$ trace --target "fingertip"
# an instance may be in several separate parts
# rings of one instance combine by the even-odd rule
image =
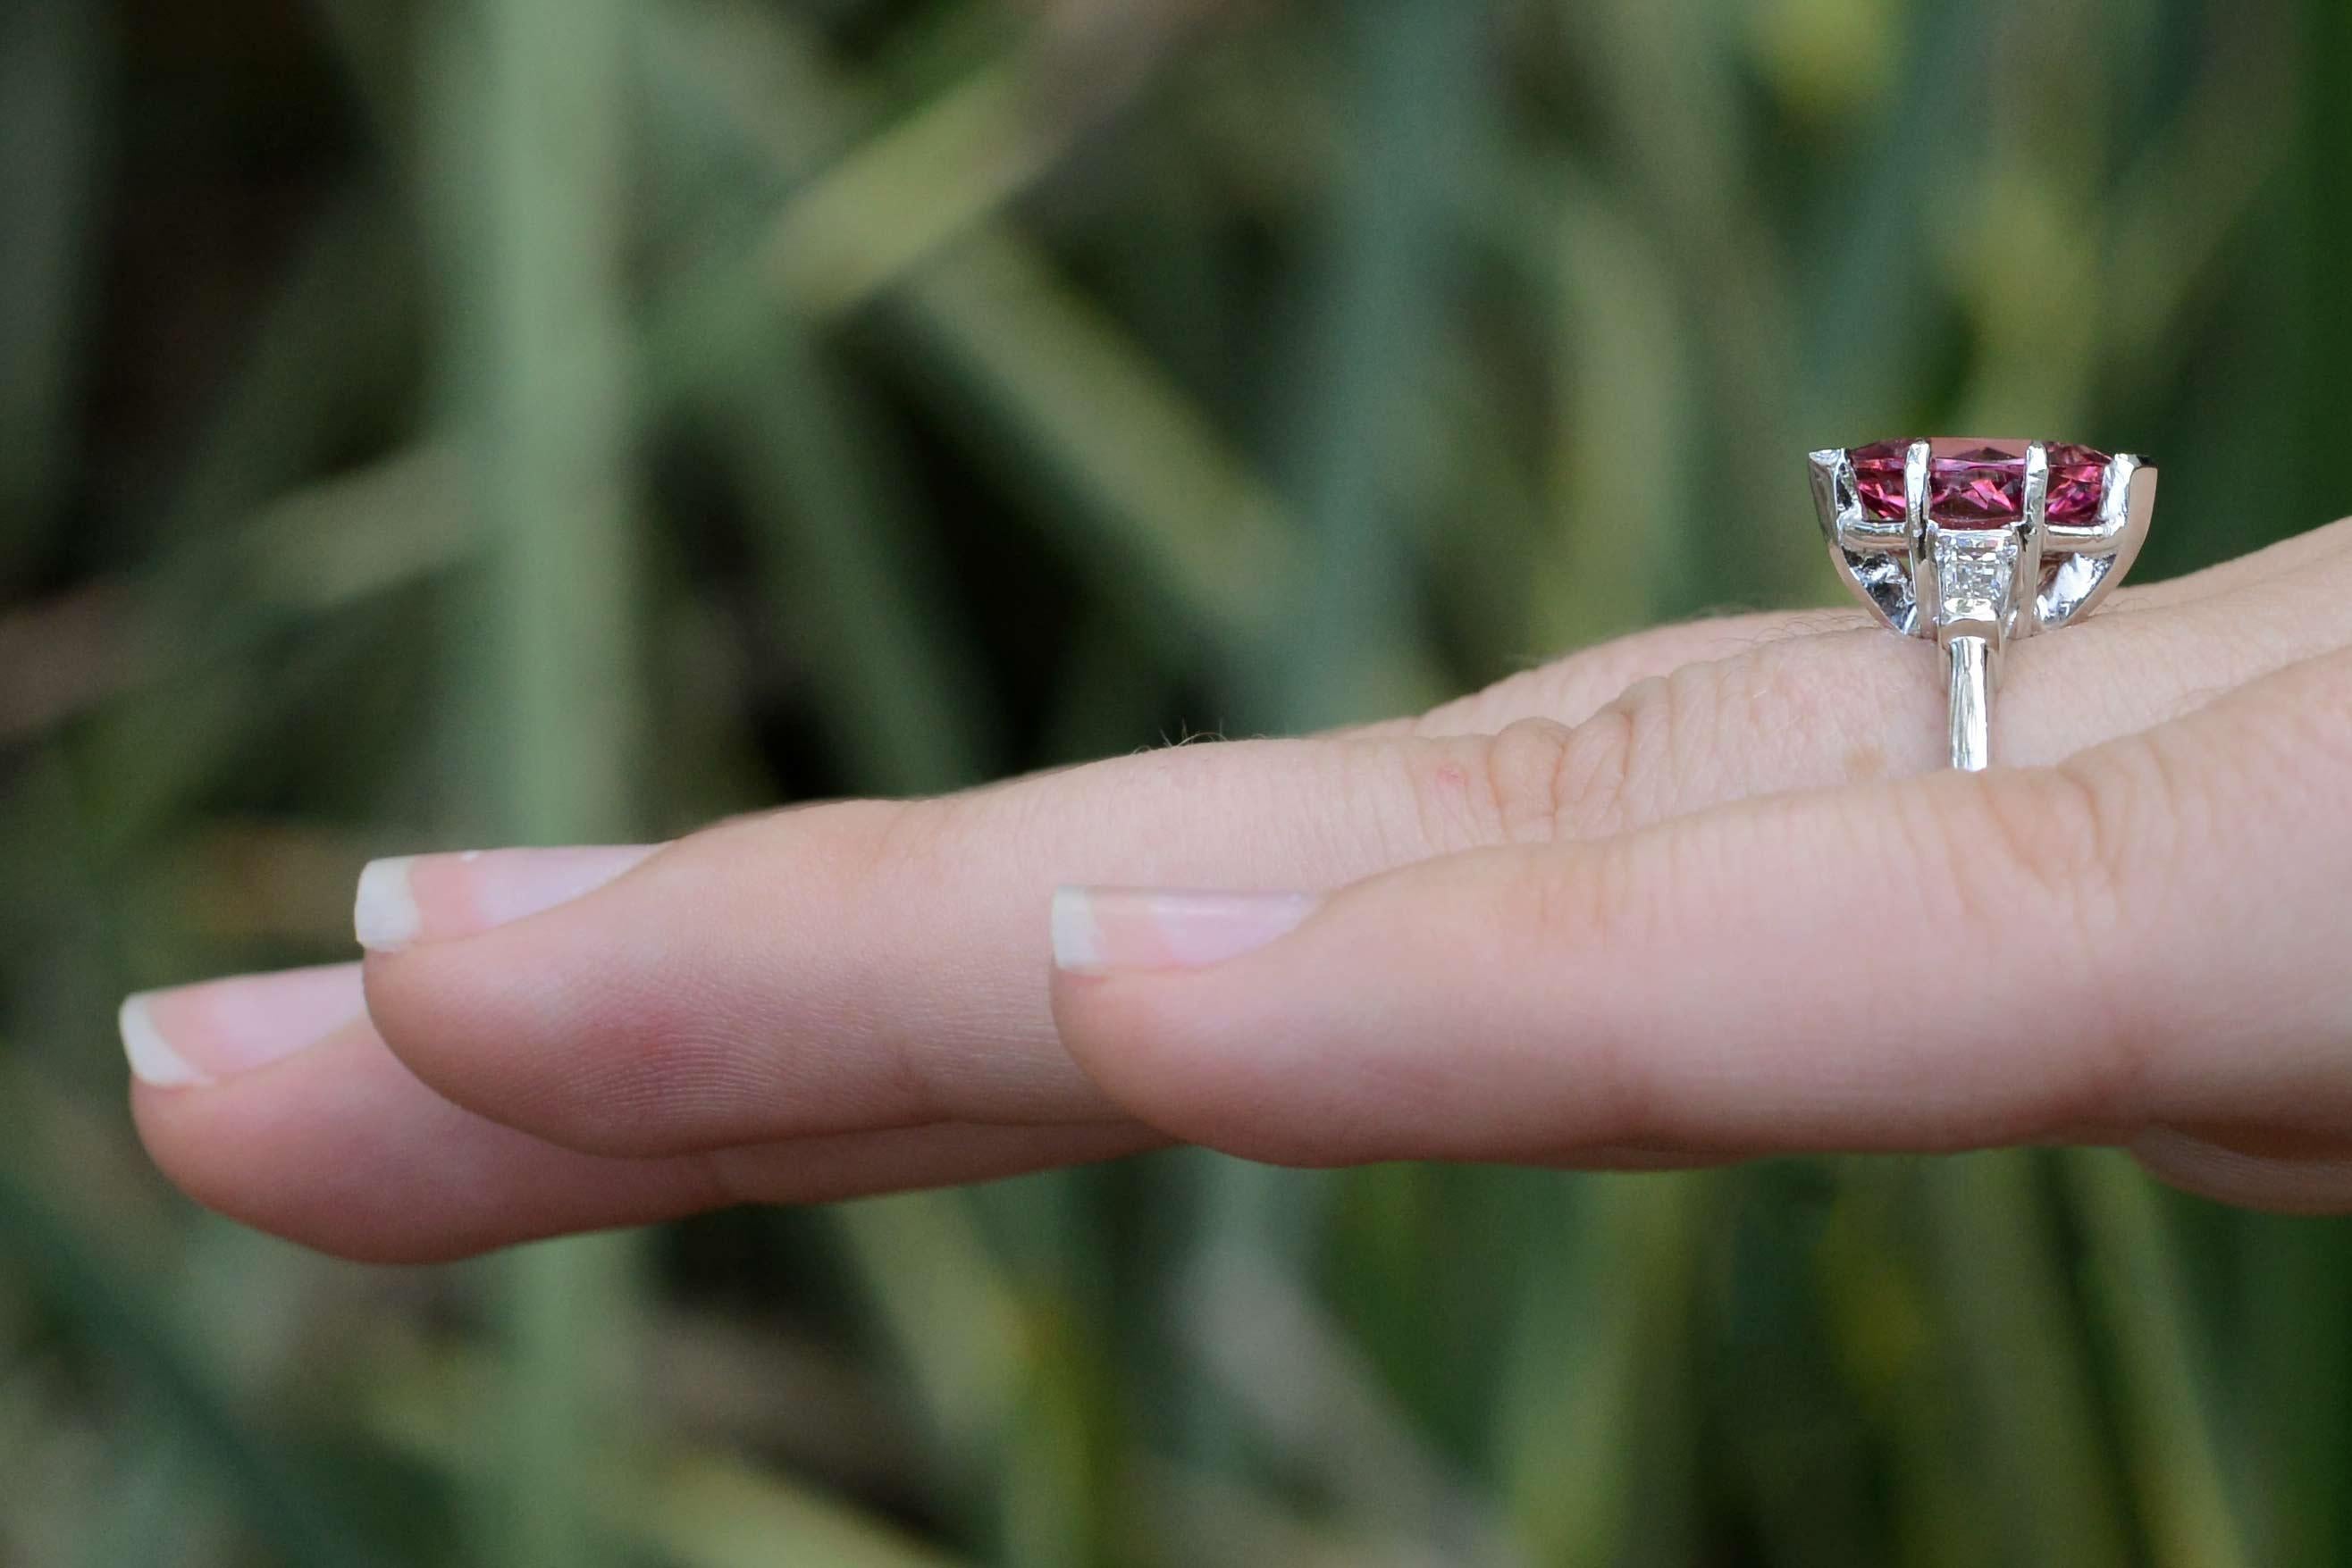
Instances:
[[[158,1091],[142,1083],[133,1088],[133,1115],[143,1144],[159,1168],[193,1201],[226,1218],[335,1257],[377,1265],[445,1262],[552,1235],[660,1220],[722,1201],[702,1163],[598,1159],[561,1148],[478,1116],[437,1096],[404,1069],[364,1020],[357,1020],[296,1057],[197,1092]]]

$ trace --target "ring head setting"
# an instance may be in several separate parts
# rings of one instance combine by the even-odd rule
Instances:
[[[2060,628],[2089,612],[2126,572],[2145,537],[2153,507],[2157,471],[2141,458],[2066,443],[1943,436],[1888,441],[1811,454],[1812,486],[1820,522],[1839,575],[1890,630],[1936,641],[1950,654],[1953,765],[1972,770],[1988,765],[1990,697],[2008,641]]]

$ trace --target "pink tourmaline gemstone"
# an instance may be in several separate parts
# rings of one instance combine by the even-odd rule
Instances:
[[[1948,456],[1938,441],[1929,466],[1928,517],[1946,528],[1990,529],[2012,525],[2021,517],[2024,469],[2022,444],[1975,442]]]
[[[1883,521],[1900,521],[1906,516],[1906,460],[1909,441],[1896,440],[1881,442],[1852,450],[1849,455],[1855,476],[1857,495],[1867,517]]]
[[[2050,474],[2047,516],[2052,522],[2072,525],[2088,525],[2097,522],[2109,455],[2077,444],[2053,444],[2047,449]]]
[[[1990,529],[2013,525],[2022,515],[2025,441],[1944,437],[1931,439],[1927,507],[1931,520],[1955,529]],[[2108,455],[2085,446],[2054,443],[2046,447],[2050,468],[2047,517],[2051,522],[2079,525],[2095,522]],[[1851,452],[1859,499],[1867,516],[1885,521],[1901,520],[1906,515],[1905,464],[1909,440],[1875,443]]]

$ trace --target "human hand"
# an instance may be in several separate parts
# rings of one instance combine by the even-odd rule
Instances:
[[[2352,522],[2190,578],[2120,593],[2095,618],[2010,650],[1990,774],[1947,772],[1937,650],[1832,612],[1731,618],[1643,633],[1518,676],[1421,718],[1316,739],[1231,742],[1131,756],[937,800],[827,804],[725,823],[666,847],[434,857],[371,870],[360,903],[367,964],[221,981],[125,1004],[137,1118],[151,1153],[183,1188],[222,1212],[335,1253],[415,1260],[746,1201],[798,1202],[982,1179],[1184,1141],[1288,1164],[1430,1158],[1662,1168],[1800,1151],[1947,1150],[2041,1141],[2120,1144],[2167,1179],[2230,1200],[2278,1208],[2352,1209]],[[1057,887],[1263,890],[1255,898],[1053,892]]]

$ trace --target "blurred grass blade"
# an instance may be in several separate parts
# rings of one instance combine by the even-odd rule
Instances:
[[[2342,1225],[2303,1218],[2266,1217],[2252,1221],[2242,1291],[2250,1372],[2227,1405],[2234,1429],[2248,1435],[2242,1448],[2260,1449],[2243,1459],[2231,1453],[2233,1473],[2242,1481],[2260,1475],[2261,1485],[2243,1485],[2238,1494],[2261,1509],[2259,1533],[2250,1527],[2249,1554],[2266,1563],[2335,1563],[2352,1561],[2352,1490],[2342,1485],[2344,1458],[2352,1453],[2352,1238]],[[2225,1372],[2233,1358],[2217,1358]]]
[[[1668,611],[1687,611],[1694,555],[1681,523],[1698,517],[1680,435],[1699,415],[1684,314],[1671,287],[1672,271],[1654,242],[1606,195],[1570,171],[1559,176],[1560,193],[1538,211],[1557,212],[1556,235],[1546,235],[1558,301],[1549,314],[1559,410],[1547,476],[1551,524],[1528,580],[1534,647],[1574,648],[1655,622]],[[1650,528],[1629,527],[1629,518],[1654,517]]]
[[[362,183],[328,203],[252,337],[166,506],[161,508],[160,542],[197,551],[214,532],[246,517],[297,482],[347,441],[365,412],[399,399],[414,371],[419,290],[415,257],[386,209],[382,191]],[[210,590],[206,580],[192,579],[188,591],[200,605]]]
[[[858,791],[899,795],[936,792],[978,783],[997,770],[992,737],[1001,733],[978,686],[979,653],[957,632],[957,612],[941,578],[947,563],[926,553],[890,476],[897,470],[848,389],[794,323],[779,320],[759,343],[769,351],[710,390],[703,413],[717,432],[751,514],[751,535],[765,602],[792,621],[785,636],[809,666],[809,684]]]
[[[1937,1246],[1943,1322],[1960,1385],[1970,1391],[1979,1450],[1974,1457],[1993,1479],[1990,1494],[2003,1517],[1990,1526],[2021,1562],[2069,1563],[2069,1568],[2122,1568],[2130,1561],[2128,1535],[2119,1504],[2078,1318],[2059,1270],[2057,1238],[2032,1155],[2013,1151],[1954,1157],[1930,1163],[1922,1172],[1928,1219]]]
[[[478,489],[485,552],[475,603],[479,635],[460,650],[478,701],[488,789],[475,826],[509,843],[602,842],[635,837],[642,737],[635,603],[636,565],[622,265],[626,70],[632,8],[625,0],[458,0],[438,15],[434,59],[445,69],[435,168],[460,281],[446,368]],[[508,1434],[479,1514],[486,1562],[584,1565],[611,1560],[593,1479],[632,1438],[621,1387],[633,1346],[636,1248],[611,1236],[522,1249],[499,1260],[494,1274],[510,1355],[496,1421]]]
[[[917,389],[933,398],[977,465],[1065,531],[1073,559],[1095,573],[1098,588],[1125,607],[1173,665],[1197,659],[1205,635],[1213,663],[1224,667],[1237,649],[1268,644],[1296,577],[1291,528],[1281,505],[1228,442],[1114,322],[1003,221],[957,206],[973,219],[967,234],[937,235],[904,256],[923,264],[878,293],[868,320]],[[742,63],[709,57],[714,47],[766,47],[779,55],[774,78],[811,85],[789,103],[766,109],[783,127],[743,123],[737,135],[788,183],[809,179],[810,149],[842,140],[852,127],[850,99],[788,34],[751,26],[708,37],[663,22],[656,54],[685,74],[658,73],[655,90],[734,110],[739,97],[727,89]],[[773,297],[758,269],[733,282],[699,278],[692,294],[654,315],[646,350],[653,383],[667,399],[691,395],[684,366],[704,364],[709,345],[752,334],[792,302]],[[799,233],[789,202],[771,232]]]
[[[1288,406],[1281,469],[1295,497],[1309,555],[1297,612],[1241,696],[1252,716],[1280,731],[1302,731],[1425,706],[1437,692],[1425,651],[1416,646],[1412,520],[1402,515],[1400,497],[1427,489],[1417,476],[1397,471],[1397,457],[1426,451],[1411,431],[1432,415],[1431,365],[1448,315],[1462,252],[1453,225],[1458,170],[1477,162],[1489,130],[1483,66],[1492,12],[1467,0],[1383,0],[1357,7],[1344,36],[1348,129],[1321,256],[1306,278],[1303,330],[1280,392]]]
[[[1128,610],[1173,662],[1224,667],[1241,651],[1268,646],[1293,597],[1301,566],[1291,524],[1278,500],[1220,432],[1135,349],[1118,327],[1088,303],[1031,247],[1004,233],[974,235],[878,309],[876,323],[919,387],[937,397],[976,460],[1062,529],[1072,558],[1096,573],[1097,587]]]
[[[1673,1535],[1669,1521],[1645,1525],[1640,1508],[1644,1487],[1681,1468],[1659,1422],[1673,1412],[1672,1387],[1690,1334],[1699,1259],[1718,1181],[1706,1176],[1582,1177],[1546,1232],[1575,1236],[1579,1244],[1531,1261],[1521,1287],[1493,1427],[1501,1487],[1514,1533],[1533,1563],[1596,1567],[1628,1560],[1644,1534]]]
[[[2251,1568],[2254,1562],[2223,1470],[2224,1444],[2202,1359],[2188,1321],[2189,1303],[2153,1182],[2125,1156],[2112,1150],[2078,1150],[2064,1156],[2069,1187],[2083,1216],[2092,1286],[2118,1353],[2122,1441],[2137,1483],[2136,1493],[2154,1561],[2161,1568]]]
[[[850,312],[919,267],[944,246],[996,213],[1060,154],[1066,138],[1011,64],[983,68],[926,103],[902,125],[868,139],[798,193],[771,231],[761,259],[772,288],[812,318],[823,319]]]
[[[1837,1200],[1819,1248],[1819,1293],[1827,1315],[1822,1331],[1834,1342],[1841,1363],[1869,1419],[1883,1434],[1889,1495],[1886,1557],[1913,1568],[1962,1568],[1984,1558],[1980,1526],[1990,1511],[1989,1486],[1969,1447],[1968,1419],[1953,1359],[1938,1338],[1934,1242],[1919,1223],[1916,1161],[1861,1157],[1838,1163]]]
[[[1027,1345],[1020,1301],[1003,1277],[959,1195],[938,1192],[866,1200],[839,1207],[829,1217],[856,1266],[866,1300],[913,1391],[950,1477],[966,1487],[987,1473],[992,1445],[1016,1395]]]
[[[1307,280],[1303,328],[1280,392],[1287,407],[1281,461],[1304,532],[1304,560],[1280,634],[1259,640],[1223,685],[1244,731],[1296,732],[1426,705],[1435,694],[1411,589],[1416,531],[1399,497],[1426,485],[1395,467],[1396,455],[1427,451],[1408,428],[1431,415],[1429,364],[1444,329],[1456,251],[1450,225],[1452,171],[1469,159],[1486,128],[1478,61],[1489,18],[1486,6],[1452,0],[1387,0],[1357,12],[1343,37],[1352,160],[1344,165]],[[1333,1178],[1208,1155],[1188,1161],[1201,1203],[1201,1251],[1187,1266],[1188,1288],[1209,1299],[1255,1272],[1274,1293],[1303,1288],[1308,1241]],[[1229,1458],[1235,1448],[1218,1406],[1195,1398],[1188,1422],[1197,1451]]]
[[[247,1522],[289,1562],[328,1568],[368,1568],[377,1562],[363,1536],[325,1502],[314,1479],[299,1473],[254,1434],[242,1413],[230,1408],[208,1374],[146,1304],[170,1297],[160,1280],[137,1278],[85,1246],[71,1218],[45,1201],[15,1164],[11,1140],[0,1141],[0,1251],[100,1354],[154,1396],[160,1411],[226,1484]]]
[[[954,1559],[919,1545],[887,1522],[726,1455],[674,1442],[657,1457],[604,1452],[581,1488],[604,1532],[630,1546],[633,1561],[655,1561],[676,1568],[953,1568]],[[367,1425],[389,1446],[429,1462],[461,1482],[500,1462],[498,1428],[475,1418],[480,1406],[498,1398],[504,1381],[493,1364],[464,1349],[379,1338],[370,1343],[363,1399]]]
[[[100,182],[103,178],[111,77],[110,16],[91,0],[18,0],[0,8],[0,589],[8,585],[43,539],[79,445],[74,420],[87,361],[76,352],[88,322],[99,246]]]
[[[1770,141],[1740,135],[1745,38],[1738,26],[1745,11],[1703,0],[1605,0],[1553,7],[1573,44],[1602,65],[1590,77],[1598,135],[1656,235],[1704,359],[1710,420],[1694,505],[1712,495],[1744,493],[1763,476],[1785,472],[1805,451],[1802,382],[1790,380],[1801,359],[1800,320],[1784,238],[1762,206],[1773,172]],[[1722,587],[1742,603],[1782,603],[1819,592],[1827,576],[1819,547],[1770,506],[1709,507],[1680,525],[1685,533],[1702,528],[1712,550],[1740,564]]]
[[[1406,1419],[1353,1343],[1307,1293],[1290,1260],[1267,1247],[1262,1237],[1236,1228],[1202,1250],[1189,1271],[1185,1296],[1174,1303],[1187,1359],[1206,1371],[1245,1434],[1247,1452],[1270,1452],[1283,1468],[1308,1479],[1340,1512],[1373,1535],[1423,1545],[1433,1557],[1465,1567],[1518,1562],[1486,1505],[1465,1490]]]

